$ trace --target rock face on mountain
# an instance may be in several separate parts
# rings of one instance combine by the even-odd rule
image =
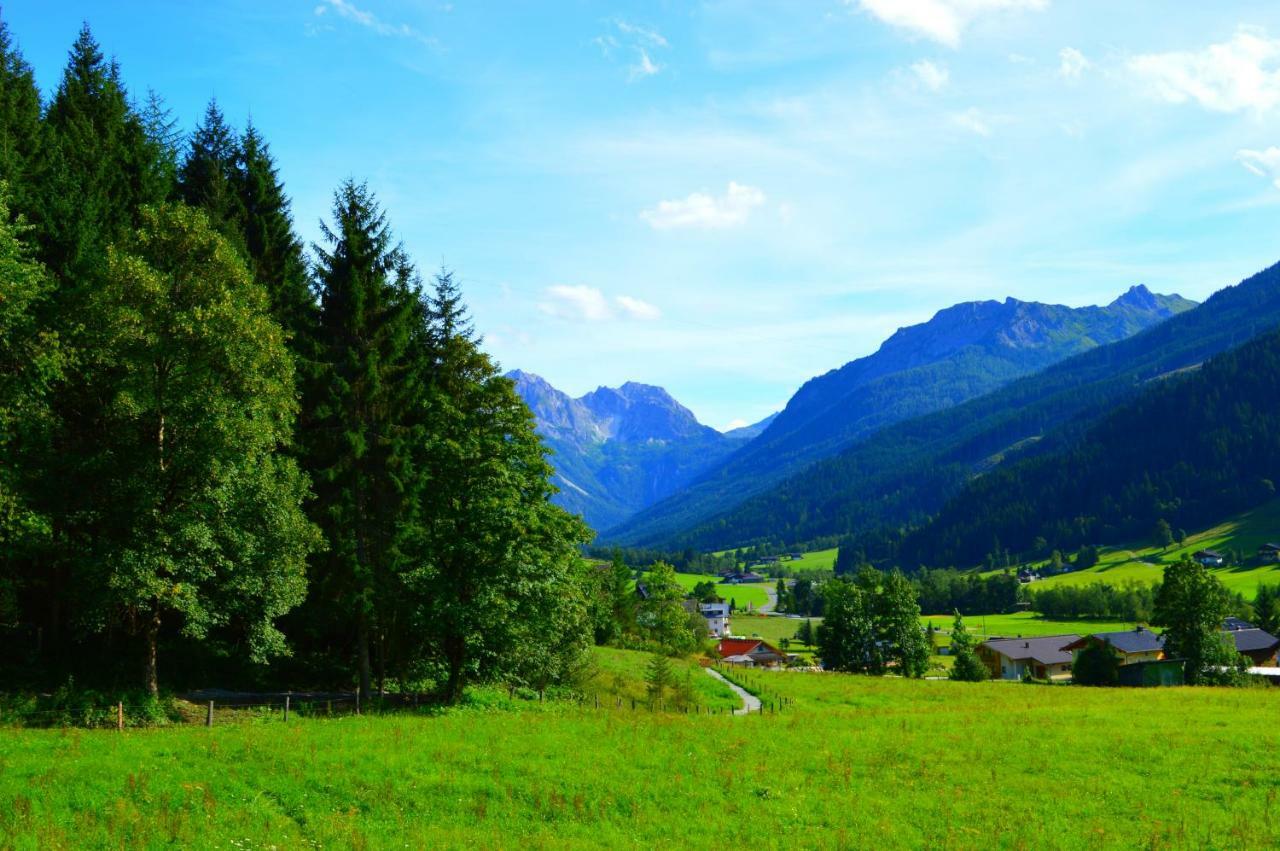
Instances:
[[[726,435],[699,423],[694,415],[662,388],[630,381],[617,388],[601,387],[575,400],[537,375],[515,369],[507,375],[536,417],[538,430],[553,453],[551,460],[556,467],[557,503],[582,516],[596,529],[606,528],[665,497],[745,443],[754,433],[751,426]]]
[[[889,425],[960,404],[1079,353],[1126,338],[1196,305],[1182,297],[1153,294],[1144,286],[1135,286],[1108,305],[1074,308],[1012,299],[963,303],[941,310],[930,321],[896,331],[874,354],[850,362],[804,384],[763,432],[721,463],[709,468],[687,487],[609,532],[606,537],[625,543],[652,542],[724,511],[794,473]]]

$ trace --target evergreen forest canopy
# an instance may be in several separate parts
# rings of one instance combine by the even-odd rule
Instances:
[[[135,96],[85,26],[75,41],[57,90],[43,98],[11,34],[0,21],[0,620],[14,676],[110,685],[133,682],[151,692],[217,677],[220,683],[406,688],[428,683],[453,702],[470,680],[500,680],[543,687],[569,676],[592,637],[588,600],[599,580],[577,553],[588,532],[580,521],[550,504],[550,470],[527,409],[479,346],[453,275],[443,269],[427,283],[395,239],[388,215],[365,185],[348,179],[337,189],[321,242],[308,253],[294,231],[289,202],[267,142],[252,124],[236,130],[213,102],[188,138],[157,95]]]

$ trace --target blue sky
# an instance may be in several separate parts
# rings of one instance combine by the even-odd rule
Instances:
[[[238,125],[251,115],[277,153],[302,234],[314,240],[334,187],[348,175],[369,180],[420,267],[457,269],[489,349],[506,368],[524,368],[575,394],[629,380],[661,384],[714,427],[758,419],[779,407],[804,380],[874,350],[891,332],[958,301],[1009,296],[1070,304],[1106,303],[1135,282],[1200,299],[1280,258],[1280,4],[1029,0],[792,0],[788,2],[421,2],[406,0],[234,0],[220,3],[8,1],[2,11],[46,92],[52,91],[81,21],[87,20],[135,94],[156,88],[190,129],[212,95]]]

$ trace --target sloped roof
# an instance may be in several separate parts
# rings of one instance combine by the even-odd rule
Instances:
[[[717,645],[717,652],[722,657],[763,653],[771,653],[780,657],[784,656],[781,652],[761,639],[753,638],[749,639],[737,638],[722,638]]]
[[[1094,633],[1063,648],[1065,650],[1073,650],[1083,645],[1084,641],[1090,638],[1104,641],[1124,653],[1129,654],[1147,652],[1154,652],[1163,650],[1164,638],[1144,627],[1137,627],[1133,630],[1114,632]]]
[[[1237,629],[1228,631],[1234,640],[1237,652],[1246,652],[1264,650],[1270,650],[1280,645],[1280,639],[1259,628]]]
[[[1081,636],[1074,634],[1065,635],[1010,639],[994,639],[983,642],[981,646],[1015,661],[1028,659],[1047,665],[1068,663],[1072,661],[1072,654],[1063,649],[1065,645],[1080,640]]]

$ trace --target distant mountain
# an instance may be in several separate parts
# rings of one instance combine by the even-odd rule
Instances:
[[[934,514],[976,475],[998,468],[1008,458],[1057,451],[1154,382],[1200,365],[1203,361],[1280,326],[1280,264],[1214,294],[1205,303],[1124,340],[1095,348],[956,407],[897,423],[853,443],[838,454],[814,464],[739,505],[652,537],[661,544],[710,549],[747,544],[767,537],[795,543],[833,535],[856,535],[867,554],[897,560],[894,530],[905,524],[918,525]],[[1147,424],[1134,421],[1135,433],[1142,433]]]
[[[1074,308],[1012,299],[963,303],[940,311],[928,322],[898,330],[874,354],[850,362],[804,384],[761,435],[677,493],[606,533],[608,538],[625,543],[654,542],[726,510],[792,475],[889,425],[960,404],[1079,353],[1123,339],[1194,307],[1195,303],[1176,295],[1156,295],[1143,286],[1135,286],[1105,307]]]
[[[553,453],[551,460],[556,467],[557,503],[582,516],[596,529],[605,528],[666,496],[739,447],[763,428],[762,423],[724,434],[699,423],[694,415],[662,388],[630,381],[617,388],[601,387],[575,400],[537,375],[515,369],[507,376],[535,415],[538,430]]]

